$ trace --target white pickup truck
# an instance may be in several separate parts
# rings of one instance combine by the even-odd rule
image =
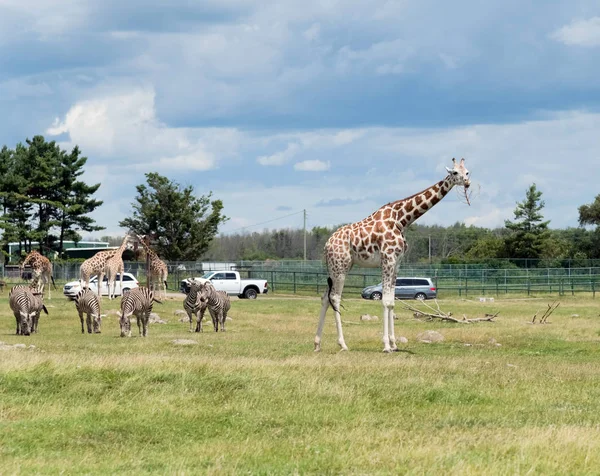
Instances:
[[[184,279],[181,283],[180,290],[187,294],[189,291],[189,284],[192,279],[199,282],[211,281],[216,290],[224,291],[231,295],[236,295],[241,298],[256,299],[259,294],[266,294],[268,291],[268,285],[266,280],[262,279],[241,279],[238,271],[209,271],[201,277],[191,278]]]

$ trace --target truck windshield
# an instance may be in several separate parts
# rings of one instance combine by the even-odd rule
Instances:
[[[210,272],[206,272],[202,277],[202,278],[207,279],[209,279],[214,273],[214,271],[208,271]]]

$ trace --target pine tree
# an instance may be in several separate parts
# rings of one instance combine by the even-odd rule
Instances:
[[[222,200],[211,200],[212,192],[206,196],[196,197],[192,186],[183,188],[178,184],[157,173],[146,173],[147,185],[142,184],[136,187],[138,195],[132,205],[133,215],[119,223],[120,227],[128,228],[141,235],[149,235],[156,240],[157,253],[164,259],[174,261],[183,261],[196,260],[205,253],[218,230],[219,225],[229,219],[221,214],[223,207]]]
[[[505,226],[510,232],[505,241],[506,252],[508,257],[518,259],[539,259],[542,255],[545,240],[547,240],[549,235],[548,225],[550,221],[544,221],[541,211],[546,204],[541,200],[542,192],[538,190],[534,182],[528,189],[526,193],[526,199],[522,202],[517,202],[517,206],[514,212],[515,221],[505,220]]]

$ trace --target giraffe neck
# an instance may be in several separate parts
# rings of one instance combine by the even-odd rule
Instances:
[[[121,257],[127,245],[127,240],[124,240],[120,247],[116,250],[115,257]]]
[[[397,214],[396,220],[398,228],[405,229],[418,218],[424,214],[446,196],[453,186],[453,184],[449,176],[430,187],[414,195],[390,204]]]
[[[158,258],[157,257],[157,256],[149,246],[142,240],[141,242],[146,252],[150,257],[152,259]]]

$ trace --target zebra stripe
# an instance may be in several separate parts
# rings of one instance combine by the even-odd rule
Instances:
[[[200,285],[199,291],[201,300],[207,302],[209,312],[212,319],[215,332],[218,332],[220,325],[221,331],[225,332],[225,323],[228,311],[230,310],[231,305],[230,298],[226,292],[222,291],[216,291],[212,284],[209,281]]]
[[[121,337],[131,337],[131,326],[130,319],[132,315],[136,316],[140,336],[146,337],[147,333],[149,317],[153,307],[153,302],[161,303],[161,301],[155,299],[153,291],[145,287],[139,287],[133,289],[122,298],[121,304],[120,321]]]
[[[47,310],[43,304],[42,300],[33,294],[29,286],[21,285],[17,285],[12,288],[9,294],[9,305],[16,319],[16,335],[29,335],[33,332],[37,332],[37,326],[40,313],[42,309],[48,314]]]
[[[201,284],[194,280],[191,280],[190,285],[189,293],[183,303],[184,309],[188,315],[190,328],[189,327],[189,332],[193,332],[193,321],[192,316],[195,315],[197,322],[195,332],[203,332],[202,327],[202,322],[208,303],[200,300],[200,296],[198,292]]]
[[[101,324],[100,303],[97,294],[88,288],[83,288],[74,298],[76,308],[78,312],[81,323],[81,331],[83,335],[85,333],[84,326],[84,313],[86,316],[87,331],[89,334],[94,333],[101,333]]]

